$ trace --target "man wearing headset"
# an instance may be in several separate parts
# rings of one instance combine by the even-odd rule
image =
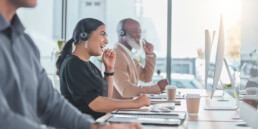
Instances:
[[[16,10],[21,7],[35,7],[37,2],[36,0],[0,0],[0,128],[3,129],[51,129],[55,128],[78,129],[87,129],[91,128],[106,129],[129,128],[136,129],[141,128],[139,124],[119,124],[101,125],[93,124],[93,120],[91,116],[81,113],[68,102],[55,90],[53,88],[52,84],[43,68],[41,66],[39,52],[37,48],[29,36],[24,31],[25,29],[21,22],[16,14]]]
[[[151,82],[155,66],[156,56],[153,51],[154,48],[152,44],[148,43],[145,39],[142,43],[140,43],[141,35],[141,31],[140,24],[136,20],[129,18],[121,20],[118,24],[117,29],[119,43],[117,43],[114,49],[116,53],[116,61],[114,71],[115,72],[114,79],[114,87],[113,98],[121,99],[124,98],[132,98],[139,95],[143,93],[156,94],[160,93],[165,90],[165,88],[168,84],[167,79],[160,80],[156,85],[148,86],[137,86],[138,81],[140,80],[144,82]],[[145,65],[144,67],[135,59],[131,49],[140,50],[142,45],[146,56],[145,61]]]

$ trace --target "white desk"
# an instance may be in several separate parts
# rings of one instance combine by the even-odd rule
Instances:
[[[244,122],[205,122],[189,121],[185,121],[184,125],[178,126],[163,126],[147,125],[143,125],[143,129],[253,129],[249,127],[244,127],[236,126],[237,124],[241,124]]]
[[[235,101],[230,95],[226,94],[225,93],[224,98],[230,100],[228,101],[217,101],[223,97],[214,97],[212,100],[206,96],[203,95],[205,92],[206,93],[204,89],[197,89],[199,90],[193,89],[179,89],[180,92],[184,94],[191,93],[200,93],[202,96],[200,100],[199,112],[197,116],[189,116],[188,121],[198,121],[217,122],[230,122],[243,121],[241,120],[231,119],[234,118],[238,115],[238,111],[231,110],[233,111],[225,110],[204,110],[203,108],[208,105],[227,105],[231,106],[235,105]],[[186,111],[186,101],[185,99],[181,99],[181,105],[175,107],[175,111]]]
[[[225,98],[230,100],[228,101],[217,101],[217,100],[222,98],[218,97],[214,97],[211,101],[211,99],[204,95],[206,93],[204,89],[197,89],[199,90],[193,89],[177,89],[177,93],[178,92],[182,93],[180,94],[197,93],[202,95],[200,103],[199,111],[198,115],[194,116],[188,116],[183,125],[179,126],[165,126],[147,125],[143,125],[143,128],[154,129],[172,129],[170,128],[179,129],[251,129],[250,127],[246,127],[236,126],[238,124],[243,124],[244,122],[240,119],[231,119],[234,118],[238,113],[238,111],[234,110],[228,111],[230,110],[219,110],[221,111],[215,110],[204,110],[203,107],[207,105],[234,105],[235,103],[234,99],[230,96],[227,94],[224,95]],[[184,99],[180,99],[181,101],[181,105],[175,107],[175,111],[186,111],[186,100]],[[103,121],[108,118],[108,115],[105,115],[105,116],[97,120],[99,121]]]

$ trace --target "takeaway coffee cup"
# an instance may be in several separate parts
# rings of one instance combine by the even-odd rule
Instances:
[[[187,110],[188,114],[191,115],[197,115],[199,111],[200,96],[199,94],[187,94],[186,96]]]
[[[168,85],[167,87],[166,85],[167,95],[167,99],[170,100],[174,100],[176,97],[176,91],[177,87],[172,85]]]
[[[243,102],[244,102],[252,106],[257,109],[258,101],[258,96],[256,95],[246,95],[244,96],[243,97]]]

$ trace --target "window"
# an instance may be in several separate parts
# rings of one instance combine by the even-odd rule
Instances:
[[[118,41],[116,30],[117,25],[119,21],[125,18],[131,18],[135,19],[140,22],[142,31],[142,38],[146,39],[146,40],[154,45],[154,50],[157,56],[157,60],[156,71],[159,70],[164,74],[167,72],[164,66],[166,63],[166,59],[167,21],[167,1],[153,0],[122,0],[124,1],[116,0],[100,0],[96,1],[92,0],[80,0],[76,1],[72,0],[68,0],[68,4],[67,11],[68,12],[67,19],[67,39],[71,38],[73,30],[75,26],[78,21],[84,18],[95,18],[105,23],[107,30],[109,44],[106,46],[109,48],[113,48]],[[134,51],[136,57],[140,63],[144,64],[144,51],[143,50],[139,51]],[[92,57],[92,60],[100,69],[101,65],[95,57]],[[85,2],[95,2],[95,6],[91,5],[90,7],[81,3]],[[158,74],[155,71],[155,76]]]
[[[258,78],[258,52],[257,54],[258,46],[258,39],[257,35],[258,31],[257,30],[258,26],[257,23],[258,19],[257,16],[258,12],[257,9],[258,1],[254,0],[251,0],[247,1],[242,1],[242,8],[243,6],[242,13],[242,35],[241,39],[243,43],[241,45],[241,69],[240,67],[241,74],[240,79],[241,77],[241,83],[240,88],[243,89],[249,87],[258,87],[257,76]]]
[[[58,51],[57,41],[61,39],[61,30],[66,29],[65,39],[68,40],[72,37],[73,30],[77,22],[82,19],[91,17],[103,21],[106,25],[109,43],[107,47],[112,49],[118,41],[116,30],[117,23],[122,19],[127,18],[133,18],[140,22],[142,30],[142,37],[154,45],[154,51],[157,56],[156,64],[152,84],[163,78],[166,78],[167,70],[167,33],[168,27],[167,23],[168,19],[168,0],[122,0],[67,0],[67,6],[65,9],[67,13],[66,26],[62,28],[62,0],[38,0],[38,4],[36,8],[30,9],[19,9],[18,13],[28,32],[38,47],[41,53],[41,62],[53,82],[55,87],[59,89],[59,80],[57,80],[55,75],[56,67],[55,69],[56,54]],[[221,12],[222,12],[225,32],[226,51],[225,56],[236,76],[239,76],[239,71],[247,69],[251,67],[246,63],[253,62],[247,58],[243,58],[241,70],[240,67],[240,51],[241,35],[245,42],[255,43],[255,40],[250,40],[246,32],[250,32],[250,28],[254,28],[256,22],[243,25],[243,31],[246,34],[241,34],[242,21],[241,17],[243,5],[243,13],[248,14],[253,14],[252,17],[256,14],[248,12],[251,5],[240,0],[177,0],[173,0],[171,5],[172,11],[172,24],[171,26],[172,32],[171,36],[172,40],[171,48],[169,48],[169,53],[171,50],[171,73],[170,77],[172,80],[171,84],[183,85],[182,78],[188,78],[190,84],[197,88],[203,87],[204,81],[204,46],[205,42],[204,35],[204,30],[207,29],[211,31],[218,30]],[[133,51],[136,57],[140,63],[144,64],[144,53],[142,49],[141,51]],[[244,44],[242,57],[250,57],[249,54],[252,53],[255,60],[256,50],[247,50]],[[102,70],[102,65],[98,57],[90,59]],[[250,19],[251,15],[245,15],[246,19]],[[147,85],[146,83],[140,82],[138,84]],[[252,20],[242,20],[247,23]],[[250,75],[250,70],[245,73]]]
[[[205,42],[205,30],[209,30],[211,34],[214,29],[218,33],[219,24],[220,20],[220,16],[222,13],[223,18],[225,38],[225,57],[232,67],[239,67],[240,61],[241,24],[241,0],[194,0],[196,1],[188,0],[173,0],[172,3],[172,49],[171,47],[172,55],[172,67],[171,76],[175,74],[181,74],[183,76],[194,75],[193,81],[199,81],[204,87],[204,72],[205,66],[204,62]],[[172,85],[177,79],[172,77]]]

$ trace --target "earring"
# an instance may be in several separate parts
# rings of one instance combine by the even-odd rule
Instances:
[[[85,42],[85,48],[89,47],[88,46],[88,44],[86,40]]]

